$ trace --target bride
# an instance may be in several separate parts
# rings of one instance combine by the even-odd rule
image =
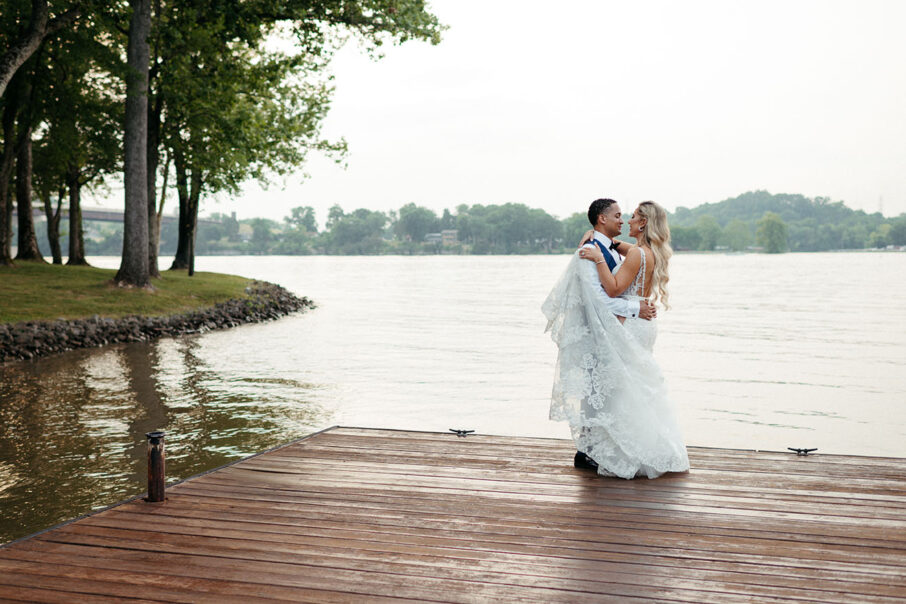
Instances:
[[[619,319],[597,289],[602,286],[610,298],[618,296],[631,300],[650,299],[667,307],[668,262],[672,253],[666,211],[651,201],[641,203],[629,219],[630,235],[638,241],[637,245],[614,241],[613,248],[626,257],[612,274],[604,257],[604,250],[594,246],[580,247],[542,307],[548,321],[548,328],[559,349],[550,414],[551,419],[568,421],[578,450],[596,463],[599,474],[626,478],[644,476],[654,478],[666,472],[681,472],[689,469],[689,462],[682,436],[659,368],[652,355],[657,323],[637,318]],[[600,284],[588,282],[586,261],[594,262]],[[613,212],[610,229],[617,229],[622,225],[618,205]],[[595,231],[588,231],[582,242],[590,240]]]

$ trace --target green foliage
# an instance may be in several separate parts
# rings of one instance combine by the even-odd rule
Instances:
[[[283,218],[292,229],[306,233],[317,233],[317,224],[314,209],[309,206],[292,208],[290,216]]]
[[[211,216],[215,223],[200,220],[196,248],[199,254],[520,254],[565,253],[574,249],[583,233],[590,228],[584,212],[577,212],[560,221],[541,209],[530,208],[524,204],[474,205],[461,204],[453,210],[445,209],[440,218],[430,209],[410,202],[398,210],[385,213],[360,208],[347,214],[339,204],[329,208],[325,231],[317,232],[317,217],[311,207],[296,207],[281,222],[259,219],[242,220],[244,236],[240,237],[240,222],[229,216],[218,214]],[[691,225],[677,224],[676,215],[671,220],[672,246],[679,251],[694,251],[714,248],[741,251],[753,249],[756,227],[765,222],[757,243],[767,251],[784,251],[795,246],[795,238],[800,239],[800,244],[821,249],[839,249],[847,245],[856,247],[906,245],[906,216],[888,220],[869,232],[858,221],[860,213],[848,209],[856,224],[820,223],[813,217],[789,224],[774,212],[764,213],[753,221],[733,217],[722,229],[715,218],[697,214],[697,210],[682,210]],[[120,232],[108,224],[103,232],[85,242],[89,254],[116,254],[122,241]],[[175,248],[174,225],[165,222],[162,229],[161,255],[172,254]],[[457,241],[443,244],[426,241],[424,234],[450,228],[457,230]],[[709,231],[712,243],[703,242],[702,230]],[[748,213],[747,208],[740,207],[739,214]]]
[[[263,218],[256,218],[251,221],[253,232],[251,240],[251,250],[256,253],[266,253],[268,250],[273,239],[272,229],[276,226],[274,222]]]
[[[321,242],[324,252],[328,254],[338,254],[369,255],[382,253],[388,245],[383,238],[384,229],[388,222],[388,218],[384,213],[365,209],[358,209],[348,214],[344,214],[335,221],[328,232],[324,234]]]
[[[721,243],[733,251],[743,251],[751,245],[753,239],[750,225],[740,219],[734,219],[723,229]]]
[[[566,242],[574,242],[574,246],[578,244],[583,234],[592,228],[587,217],[587,212],[576,212],[571,215],[562,221],[564,238]]]
[[[906,246],[906,216],[903,216],[891,224],[891,229],[889,235],[891,245]]]
[[[715,249],[721,236],[722,232],[721,227],[713,216],[707,214],[700,215],[695,225],[699,235],[699,241],[698,250],[709,251]]]
[[[395,225],[395,231],[397,236],[408,241],[417,242],[423,242],[427,233],[439,231],[440,222],[436,214],[430,209],[418,206],[413,203],[409,203],[401,208],[398,213],[398,219]]]
[[[780,216],[768,210],[758,222],[758,228],[756,232],[756,237],[767,253],[780,253],[786,251],[788,247],[788,229],[786,224]]]
[[[774,212],[788,227],[787,247],[792,251],[816,251],[906,245],[906,231],[898,240],[898,224],[906,218],[886,219],[879,213],[871,214],[848,208],[841,202],[831,202],[826,198],[809,199],[801,195],[778,194],[773,195],[764,191],[755,191],[716,203],[704,204],[691,209],[679,208],[669,217],[675,250],[708,249],[698,221],[708,215],[724,228],[719,243],[735,250],[746,249],[751,243],[751,235],[765,212]],[[742,225],[746,226],[749,234],[747,238]],[[732,233],[726,232],[733,224]],[[890,224],[890,230],[881,227]]]
[[[675,226],[671,223],[670,227],[671,231],[671,243],[673,248],[678,251],[699,250],[701,242],[701,236],[698,230],[694,227],[690,227],[677,225]]]

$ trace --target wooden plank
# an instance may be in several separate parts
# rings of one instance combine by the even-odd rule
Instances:
[[[288,600],[306,602],[382,602],[404,599],[452,602],[509,601],[545,602],[632,601],[734,602],[906,602],[906,460],[826,455],[803,457],[776,452],[689,448],[693,471],[650,480],[607,479],[571,467],[573,444],[564,440],[476,435],[461,439],[452,434],[354,428],[336,428],[169,488],[167,504],[127,503],[0,549],[0,597],[12,601],[105,601],[132,598],[166,601]]]
[[[744,586],[755,577],[751,571],[675,566],[641,565],[634,562],[593,561],[581,559],[543,558],[526,556],[521,558],[512,558],[502,574],[522,574],[561,578],[570,575],[593,580],[612,575],[632,580],[630,576],[649,573],[656,568],[655,584],[672,584],[673,578],[726,583],[731,591],[749,592]],[[88,558],[105,557],[117,564],[125,560],[141,564],[154,563],[159,570],[163,565],[161,554],[128,549],[129,541],[123,541],[115,556],[108,553],[110,548],[103,548],[53,542],[34,541],[26,548],[31,555],[40,559],[48,559],[46,553],[57,554],[86,565],[105,565],[107,560],[99,562]],[[222,579],[223,557],[234,557],[241,562],[241,572],[298,574],[298,569],[291,564],[254,560],[251,551],[225,551],[218,551],[218,557],[189,555],[166,551],[166,559],[174,569],[167,572],[205,573],[217,572]],[[425,567],[472,569],[501,573],[501,559],[492,556],[462,557],[432,554],[427,552],[384,552],[356,549],[356,558],[362,561],[381,561],[421,565]],[[884,585],[850,581],[837,576],[823,577],[819,583],[809,576],[776,575],[758,578],[763,585],[787,589],[829,591],[885,596],[896,596],[897,588]],[[307,558],[316,556],[326,560],[336,556],[340,558],[339,564],[345,563],[349,557],[348,549],[314,545],[297,550]]]
[[[356,499],[333,500],[314,497],[293,497],[293,503],[262,499],[254,496],[250,499],[235,496],[235,489],[221,490],[201,488],[191,490],[192,499],[171,503],[162,514],[191,514],[200,509],[199,514],[220,512],[238,518],[244,515],[251,519],[288,518],[364,518],[373,523],[393,525],[396,519],[411,523],[417,520],[421,525],[432,530],[456,530],[477,524],[495,527],[504,532],[525,527],[534,534],[583,532],[590,526],[607,527],[614,523],[624,526],[646,523],[652,527],[664,530],[707,530],[717,534],[754,534],[771,533],[784,534],[785,538],[822,543],[838,543],[900,548],[906,547],[906,542],[897,539],[898,534],[885,530],[868,530],[863,527],[815,522],[785,523],[749,520],[712,514],[703,520],[699,515],[680,512],[664,517],[617,512],[595,511],[593,516],[571,512],[565,513],[556,507],[546,510],[531,508],[536,516],[543,514],[544,524],[540,526],[535,518],[526,517],[522,508],[496,509],[486,507],[464,510],[451,506],[426,511],[420,501],[388,503],[379,499],[363,497]]]
[[[486,569],[474,564],[464,565],[448,564],[444,559],[415,561],[376,555],[363,560],[360,556],[340,555],[326,555],[322,552],[308,551],[305,556],[305,566],[318,572],[331,573],[341,576],[361,570],[408,575],[418,582],[434,579],[457,582],[466,580],[470,589],[475,582],[533,589],[543,588],[588,593],[615,592],[628,595],[644,593],[652,588],[659,591],[681,589],[701,592],[699,596],[708,600],[710,593],[782,598],[790,592],[787,587],[764,586],[714,579],[702,579],[679,576],[666,577],[649,575],[644,568],[627,569],[629,564],[618,570],[601,565],[584,571],[582,578],[570,568],[564,568],[558,573],[541,574],[517,569],[521,572],[501,573],[495,565]],[[153,559],[157,568],[175,576],[192,579],[216,572],[218,579],[243,577],[251,574],[270,585],[298,585],[299,564],[287,565],[284,573],[273,572],[273,565],[246,558],[230,572],[224,572],[222,561],[214,570],[209,567],[193,568],[195,557],[168,561],[158,556]],[[105,568],[120,571],[142,571],[150,561],[146,553],[143,560],[124,560],[119,557],[107,558],[101,566],[95,560],[45,553],[38,555],[19,552],[20,558],[33,558],[44,562]],[[828,601],[849,602],[825,589],[800,586],[795,599],[823,598]],[[640,583],[646,586],[639,590]]]
[[[366,467],[353,467],[327,459],[316,459],[281,457],[263,459],[254,459],[242,465],[242,470],[270,472],[290,475],[299,474],[325,475],[332,476],[342,472],[350,476],[358,474],[448,478],[465,478],[469,480],[500,481],[533,485],[562,485],[573,487],[582,482],[588,488],[595,488],[595,483],[588,484],[588,477],[574,474],[515,471],[502,473],[497,469],[391,463],[384,460]],[[751,490],[751,483],[722,486],[713,482],[705,483],[709,488],[703,488],[692,479],[683,479],[649,485],[624,481],[624,484],[601,486],[610,493],[625,492],[704,494],[710,497],[721,496],[751,497],[804,504],[803,497],[829,504],[861,505],[899,509],[906,505],[906,490],[902,496],[892,493],[874,494],[858,490],[848,491],[839,490],[836,482],[825,481],[826,488],[808,490],[777,487],[762,487],[757,491]]]

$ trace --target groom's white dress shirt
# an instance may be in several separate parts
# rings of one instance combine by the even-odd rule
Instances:
[[[594,287],[595,291],[605,300],[614,314],[620,316],[630,318],[638,318],[641,303],[637,300],[628,300],[620,297],[614,298],[609,297],[601,285],[596,266],[592,261],[583,260],[582,278],[590,285]],[[622,258],[616,251],[610,249],[611,239],[596,230],[593,237],[601,242],[606,249],[602,253],[610,254],[616,263],[612,273],[622,264]],[[598,247],[589,242],[583,247]]]

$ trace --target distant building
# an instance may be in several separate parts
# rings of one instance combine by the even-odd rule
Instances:
[[[428,233],[425,237],[425,242],[439,244],[446,246],[447,245],[456,245],[458,242],[458,230],[454,229],[447,229],[437,233]]]
[[[458,243],[458,230],[454,229],[447,229],[441,231],[442,241],[443,245],[454,245]]]

